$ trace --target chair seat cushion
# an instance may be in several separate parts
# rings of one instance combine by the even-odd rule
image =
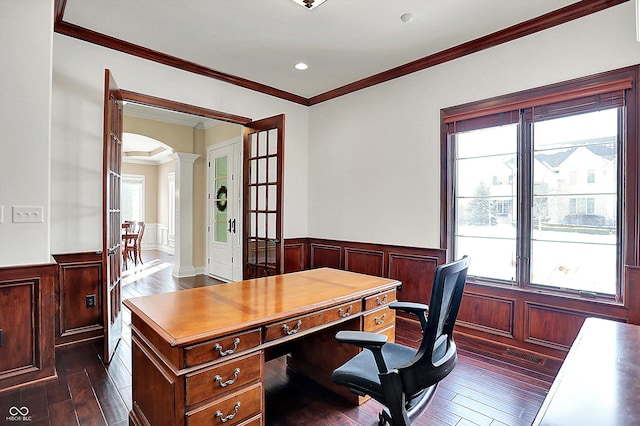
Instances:
[[[333,372],[332,377],[332,382],[369,395],[379,401],[383,401],[384,397],[373,354],[370,350],[365,349]],[[416,353],[415,349],[393,343],[387,343],[382,346],[382,351],[388,370],[392,370],[407,364],[413,359]]]

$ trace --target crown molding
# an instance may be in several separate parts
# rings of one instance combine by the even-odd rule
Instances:
[[[447,62],[569,22],[626,2],[631,0],[584,0],[496,32],[371,76],[309,98],[304,97],[240,77],[220,72],[204,66],[99,33],[64,21],[64,12],[67,0],[55,0],[54,31],[58,33],[125,53],[204,76],[302,105],[311,106],[336,98]]]

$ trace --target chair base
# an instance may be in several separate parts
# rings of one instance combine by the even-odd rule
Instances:
[[[406,404],[405,408],[410,422],[411,423],[417,418],[424,413],[430,404],[434,396],[438,384],[437,383],[432,386],[424,390]],[[378,425],[381,426],[388,424],[392,426],[408,426],[405,421],[401,413],[397,413],[394,417],[388,411],[384,410],[379,413],[379,420]]]

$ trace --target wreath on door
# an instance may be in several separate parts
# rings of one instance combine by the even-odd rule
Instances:
[[[226,211],[227,205],[227,187],[223,184],[218,190],[216,196],[216,205],[218,210],[222,212]]]

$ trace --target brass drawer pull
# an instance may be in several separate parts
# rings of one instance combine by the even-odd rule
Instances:
[[[386,319],[386,313],[382,315],[383,316],[379,318],[377,317],[378,316],[374,317],[374,321],[376,325],[380,325],[384,323]]]
[[[287,335],[291,335],[296,334],[299,330],[302,324],[302,320],[298,320],[294,329],[290,329],[290,327],[286,324],[285,323],[282,327],[283,332],[287,334]]]
[[[234,383],[237,379],[240,372],[240,368],[236,368],[234,371],[233,378],[228,380],[224,382],[222,382],[222,377],[219,375],[217,375],[213,378],[214,382],[219,382],[219,387],[224,388]]]
[[[215,414],[215,417],[220,419],[220,420],[223,424],[232,419],[236,416],[241,405],[241,403],[237,401],[234,407],[234,412],[226,416],[224,416],[222,412],[218,410]]]
[[[353,305],[350,305],[346,312],[341,308],[338,310],[338,314],[343,318],[350,316],[353,310]]]
[[[236,338],[234,341],[234,347],[230,349],[222,351],[222,347],[220,344],[216,343],[213,349],[218,351],[220,356],[223,357],[234,353],[237,349],[240,342],[240,338]]]
[[[376,297],[376,302],[378,306],[379,306],[383,305],[387,303],[387,294],[385,294],[384,297],[380,298],[381,297]]]

